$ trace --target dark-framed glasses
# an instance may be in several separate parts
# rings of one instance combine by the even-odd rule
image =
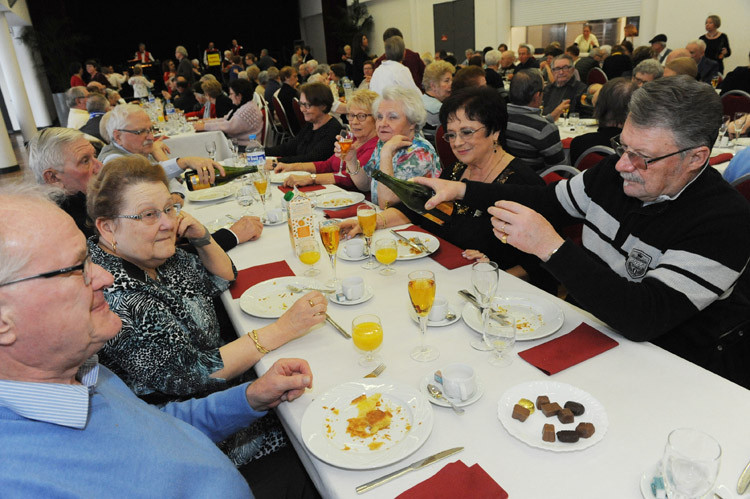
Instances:
[[[444,133],[443,138],[446,142],[450,143],[454,141],[459,134],[462,140],[468,140],[477,132],[485,127],[483,126],[476,129],[465,128],[458,131],[458,133],[454,132],[448,132]]]
[[[572,67],[571,65],[567,65],[565,66],[557,67],[553,67],[552,70],[554,72],[565,71],[571,69]]]
[[[60,269],[38,274],[31,276],[18,279],[5,283],[0,284],[1,287],[21,282],[39,278],[51,278],[60,275],[67,274],[78,271],[82,271],[83,280],[85,285],[88,286],[91,284],[91,267],[92,263],[90,255],[88,253],[83,262],[77,265]]]
[[[172,204],[166,206],[163,210],[155,209],[150,209],[134,215],[117,215],[113,218],[124,218],[142,221],[143,222],[148,225],[154,225],[161,217],[162,213],[168,217],[174,219],[180,214],[182,208],[180,204]]]
[[[305,109],[309,109],[314,105],[308,102],[304,102],[300,101],[299,104],[300,108]]]
[[[636,168],[640,170],[646,170],[650,164],[654,163],[667,158],[684,152],[693,149],[698,146],[691,146],[668,154],[653,158],[648,158],[634,152],[627,150],[627,146],[620,142],[620,134],[610,139],[612,147],[617,155],[620,156],[627,154],[629,162]]]
[[[141,136],[150,134],[154,134],[156,129],[152,125],[152,127],[138,130],[122,129],[118,129],[119,131],[129,133],[134,135]]]
[[[366,120],[366,118],[372,116],[372,114],[364,113],[357,113],[355,114],[351,113],[347,113],[347,119],[352,122],[355,118],[359,121],[361,122]]]

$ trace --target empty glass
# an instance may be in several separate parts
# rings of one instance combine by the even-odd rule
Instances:
[[[216,146],[217,148],[215,141],[209,141],[205,143],[204,147],[207,152],[208,153],[211,160],[215,160]]]
[[[498,265],[494,262],[478,262],[472,265],[472,283],[477,295],[476,297],[482,307],[481,313],[482,319],[482,329],[485,330],[487,326],[489,310],[488,306],[497,289],[499,276],[498,269]],[[493,349],[481,339],[473,339],[471,343],[472,348],[481,351],[489,351]]]
[[[661,464],[661,469],[667,494],[670,499],[685,499],[702,498],[706,496],[712,491],[718,475],[722,451],[719,443],[711,436],[699,430],[688,428],[680,428],[672,431],[669,435]]]
[[[569,125],[576,131],[577,131],[579,124],[579,113],[570,112],[568,120],[569,120]]]
[[[734,143],[735,147],[739,146],[739,138],[742,134],[742,130],[745,124],[747,117],[747,113],[743,112],[735,112],[734,115],[734,135],[735,139]]]
[[[502,317],[496,317],[491,320],[486,321],[483,333],[483,339],[486,344],[493,352],[491,356],[488,360],[490,364],[500,367],[506,367],[512,363],[512,358],[508,354],[515,344],[516,334],[516,326],[517,320],[512,314],[505,312]],[[489,308],[493,310],[497,310],[501,303],[501,299],[494,298],[490,301]]]

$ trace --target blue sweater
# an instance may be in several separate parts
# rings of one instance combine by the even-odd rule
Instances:
[[[252,497],[248,484],[212,441],[220,441],[264,414],[251,410],[245,396],[245,384],[199,399],[168,404],[161,410],[138,399],[119,378],[103,366],[99,366],[97,386],[91,389],[88,421],[83,429],[26,419],[9,408],[0,405],[0,494],[3,498],[30,497],[60,498],[65,497]]]

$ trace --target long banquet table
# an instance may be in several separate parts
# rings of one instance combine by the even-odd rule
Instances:
[[[495,368],[487,362],[488,353],[475,351],[468,344],[477,335],[461,320],[450,326],[428,328],[428,341],[440,350],[439,360],[421,364],[410,359],[409,352],[418,343],[418,326],[410,317],[406,274],[418,268],[435,272],[438,295],[448,299],[452,309],[459,312],[463,304],[455,292],[472,286],[470,265],[449,271],[430,258],[395,263],[397,274],[387,277],[360,268],[360,262],[338,261],[338,277],[361,275],[375,291],[374,299],[352,307],[329,303],[328,313],[349,331],[353,317],[366,313],[377,313],[383,322],[384,341],[381,353],[387,368],[381,377],[416,387],[424,376],[451,362],[471,363],[485,387],[485,394],[459,417],[448,408],[434,406],[434,427],[426,443],[409,457],[383,468],[357,472],[328,465],[306,451],[299,424],[310,402],[337,384],[359,379],[368,372],[357,364],[358,355],[351,344],[327,324],[263,357],[255,367],[261,375],[279,358],[298,357],[308,360],[314,375],[313,388],[300,398],[276,409],[303,463],[324,498],[356,498],[355,487],[435,453],[459,445],[466,449],[439,463],[404,476],[362,495],[373,498],[392,498],[438,472],[445,464],[460,459],[470,466],[477,463],[513,497],[564,498],[641,497],[639,485],[642,474],[660,460],[669,431],[681,427],[696,427],[709,433],[721,443],[723,454],[718,482],[733,489],[750,456],[750,428],[746,418],[750,411],[750,392],[653,345],[628,341],[592,316],[501,271],[498,294],[521,291],[547,297],[564,309],[565,322],[557,333],[544,339],[516,343],[511,367]],[[592,394],[605,408],[610,426],[602,441],[583,451],[557,453],[531,447],[511,436],[497,418],[497,402],[506,390],[520,383],[537,380],[565,382]],[[620,342],[617,347],[549,377],[519,357],[516,353],[567,333],[584,321]],[[242,244],[229,252],[238,269],[285,259],[298,276],[305,270],[291,250],[286,224],[265,228],[259,241]],[[186,208],[206,224],[228,213],[239,214],[240,207],[235,202],[207,205],[189,202]],[[271,323],[244,313],[228,292],[222,297],[239,334]],[[330,277],[330,266],[322,254],[320,281]],[[273,187],[272,205],[278,204],[282,195]],[[639,314],[623,302],[622,314]],[[258,202],[250,210],[260,214]]]

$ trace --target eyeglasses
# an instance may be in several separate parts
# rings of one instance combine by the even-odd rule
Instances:
[[[156,129],[152,126],[153,127],[138,130],[120,129],[118,129],[119,131],[129,133],[134,135],[141,136],[150,134],[154,134]]]
[[[81,264],[35,275],[0,284],[1,287],[29,280],[40,278],[51,278],[56,276],[78,271],[82,271],[83,280],[85,285],[88,286],[91,284],[91,267],[92,263],[90,255],[87,254],[87,256]]]
[[[646,170],[650,164],[684,152],[693,149],[698,146],[692,146],[661,156],[654,158],[647,158],[634,152],[627,150],[627,146],[622,144],[620,141],[620,134],[610,139],[610,142],[615,152],[618,156],[622,156],[623,154],[627,154],[629,160],[634,167],[640,170]]]
[[[352,114],[354,113],[348,113],[346,116],[349,121],[353,121],[356,118],[359,122],[366,120],[366,118],[372,116],[372,114],[362,113]]]
[[[457,135],[461,135],[462,140],[468,140],[477,132],[485,127],[483,126],[476,129],[470,129],[468,128],[459,130],[458,134],[453,132],[446,132],[443,136],[444,141],[450,143],[456,140]]]
[[[311,108],[314,105],[308,102],[301,102],[300,100],[299,104],[300,108],[307,109]]]
[[[178,216],[182,208],[180,204],[167,205],[163,210],[155,209],[147,210],[135,215],[117,215],[113,218],[124,218],[142,221],[143,222],[148,225],[154,225],[161,217],[162,213],[168,217],[174,219]]]
[[[572,66],[570,65],[565,65],[567,66],[557,67],[553,67],[552,70],[554,72],[558,72],[568,70],[572,68]]]

